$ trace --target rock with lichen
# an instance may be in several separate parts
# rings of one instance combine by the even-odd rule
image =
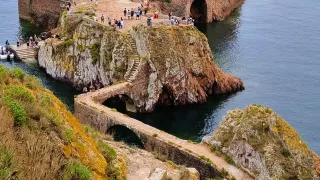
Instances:
[[[223,119],[219,126],[211,137],[206,137],[203,142],[212,146],[212,149],[225,155],[239,166],[247,170],[258,179],[319,179],[319,157],[311,151],[293,128],[284,120],[278,115],[270,109],[257,105],[252,105],[242,109],[237,109],[229,112]]]
[[[241,80],[224,72],[215,65],[212,54],[206,36],[193,26],[184,26],[180,27],[170,26],[149,27],[141,25],[133,28],[127,32],[114,31],[111,27],[104,26],[87,18],[79,16],[68,16],[61,19],[61,32],[65,33],[65,40],[61,41],[50,39],[40,45],[38,56],[40,66],[46,69],[47,73],[56,79],[68,82],[80,89],[91,84],[97,82],[101,82],[105,85],[109,85],[121,81],[128,80],[133,70],[134,63],[138,61],[139,63],[135,73],[135,77],[132,81],[132,91],[128,96],[132,99],[136,108],[140,112],[149,112],[154,110],[158,106],[184,105],[189,104],[206,102],[209,96],[218,96],[233,93],[243,89],[243,84]]]

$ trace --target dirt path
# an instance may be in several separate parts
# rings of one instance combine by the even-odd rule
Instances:
[[[119,124],[124,124],[129,127],[143,133],[152,135],[157,134],[156,138],[164,143],[177,145],[176,146],[180,149],[193,154],[198,157],[203,156],[210,159],[216,165],[218,170],[224,169],[228,171],[230,175],[234,176],[239,180],[249,180],[253,178],[246,173],[240,169],[234,166],[229,164],[222,158],[214,154],[210,150],[207,146],[201,144],[197,144],[183,140],[172,135],[150,126],[139,121],[135,119],[129,117],[119,112],[115,112],[103,105],[93,101],[94,98],[103,97],[109,97],[110,93],[114,95],[114,92],[121,92],[121,89],[128,87],[131,83],[125,82],[118,84],[98,90],[99,91],[83,94],[77,97],[76,101],[80,102],[84,102],[88,105],[94,109],[96,109],[100,112],[104,112],[108,116],[119,121]]]
[[[130,0],[99,0],[96,9],[96,16],[99,22],[102,15],[103,14],[105,18],[104,23],[104,24],[108,24],[108,17],[112,19],[112,24],[114,23],[114,19],[120,20],[122,16],[124,20],[124,27],[123,29],[119,29],[117,30],[123,31],[127,30],[134,26],[141,24],[147,25],[147,21],[148,17],[144,15],[139,19],[136,20],[136,16],[135,13],[133,19],[128,19],[128,16],[124,17],[124,10],[125,8],[131,10],[132,8],[135,12],[139,6],[141,9],[141,3],[129,1]],[[157,24],[165,22],[167,23],[170,22],[166,19],[154,19],[152,24]],[[89,0],[78,0],[77,3],[79,5],[84,4],[90,2]]]

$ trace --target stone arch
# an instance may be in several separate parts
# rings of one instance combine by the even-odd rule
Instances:
[[[190,15],[195,21],[196,22],[205,23],[209,22],[208,16],[208,12],[209,8],[207,3],[206,0],[194,0],[191,5],[190,10]]]
[[[112,135],[115,141],[122,141],[129,145],[133,145],[140,148],[144,149],[145,147],[144,143],[141,139],[138,134],[129,128],[123,125],[113,125],[106,130],[106,133]]]
[[[137,112],[136,106],[135,103],[128,95],[124,94],[120,94],[113,96],[107,99],[103,102],[103,106],[104,105],[110,108],[114,108],[118,110],[120,112],[125,113],[126,111],[133,112]]]

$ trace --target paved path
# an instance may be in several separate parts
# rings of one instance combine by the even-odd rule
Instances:
[[[103,112],[109,116],[119,121],[119,124],[124,124],[129,127],[143,133],[151,135],[157,134],[157,139],[169,144],[174,144],[179,148],[185,151],[190,152],[198,157],[200,156],[204,156],[208,158],[217,165],[217,169],[220,170],[223,168],[229,172],[229,174],[235,177],[240,180],[247,180],[254,179],[243,171],[234,166],[229,164],[222,158],[216,155],[210,151],[209,147],[201,144],[197,144],[180,139],[172,135],[162,131],[143,123],[135,119],[129,117],[121,113],[112,111],[111,109],[101,104],[94,102],[93,99],[96,99],[101,102],[105,98],[111,97],[117,92],[121,92],[121,90],[127,88],[132,83],[127,82],[122,83],[115,85],[98,90],[98,91],[80,95],[77,97],[77,101],[84,102],[88,105],[101,112]]]

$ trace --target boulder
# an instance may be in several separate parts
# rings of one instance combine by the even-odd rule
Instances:
[[[154,173],[153,171],[148,179],[149,180],[166,180],[167,176],[167,171],[163,169],[160,168],[156,168],[154,171]]]

